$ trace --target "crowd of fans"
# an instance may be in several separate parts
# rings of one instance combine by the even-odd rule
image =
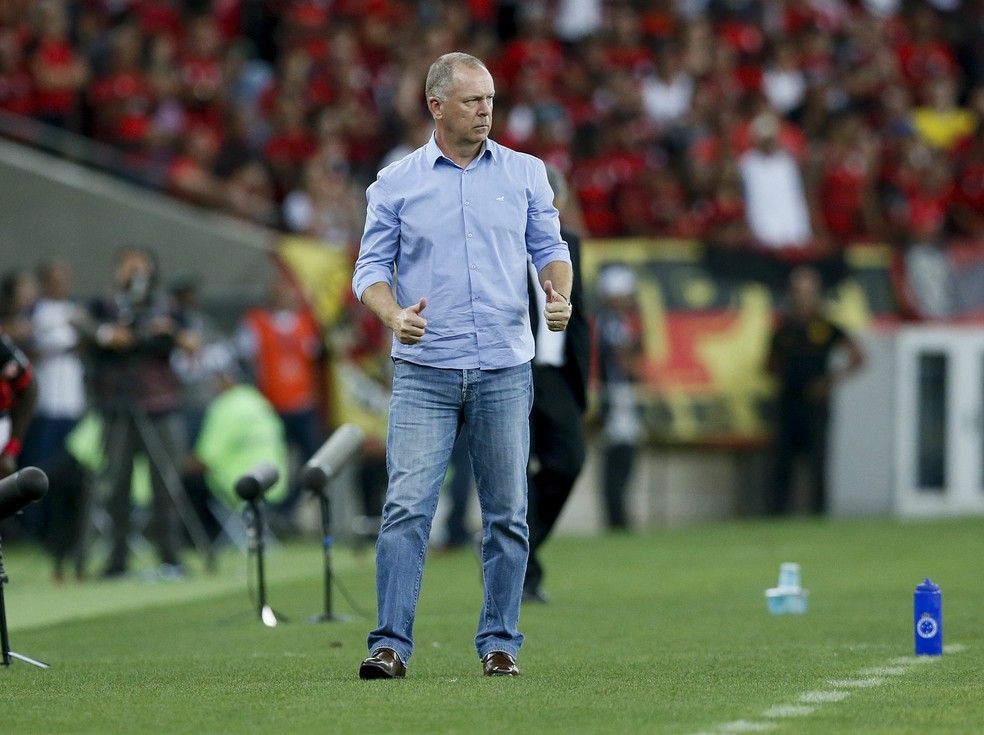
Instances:
[[[127,174],[161,170],[160,187],[179,199],[343,248],[356,247],[362,231],[366,188],[381,167],[425,142],[433,127],[422,93],[427,67],[443,52],[465,49],[486,61],[496,82],[494,139],[538,156],[566,176],[577,202],[564,221],[590,238],[677,236],[731,249],[823,256],[860,241],[938,247],[962,238],[984,243],[984,0],[345,0],[0,0],[0,132],[12,115],[78,134],[120,152]],[[40,270],[41,300],[30,277],[4,280],[0,327],[34,352],[41,377],[67,367],[44,354],[33,319],[39,312],[65,321],[65,360],[78,352],[62,262]],[[280,348],[283,328],[306,329],[279,281],[267,305],[250,313],[233,351],[259,373],[292,356],[316,367],[318,354],[291,355]],[[318,440],[311,386],[304,382],[286,403],[264,392],[279,431],[308,456]],[[207,408],[217,397],[213,371],[235,388],[237,369],[181,373],[190,451]],[[59,445],[84,417],[81,367],[72,366],[76,395],[46,391],[66,403],[39,407]],[[202,364],[203,349],[180,347],[174,369]],[[172,306],[190,322],[196,310],[179,304],[183,289],[174,289]],[[204,387],[201,400],[189,402],[197,381]],[[381,341],[361,334],[359,350]],[[110,559],[110,574],[124,568],[123,559]],[[289,502],[297,499],[295,487],[283,489]],[[84,338],[98,346],[98,328]]]
[[[856,241],[915,243],[984,235],[984,7],[979,0],[537,0],[518,2],[428,0],[1,0],[0,5],[0,108],[70,130],[125,151],[131,167],[154,165],[167,171],[163,185],[178,198],[344,246],[359,239],[365,188],[380,166],[424,141],[432,128],[421,91],[427,67],[443,51],[466,50],[487,61],[497,83],[494,136],[499,142],[539,156],[562,171],[573,184],[587,236],[694,236],[717,244],[834,249]],[[776,190],[788,195],[789,208],[761,206]],[[769,222],[782,208],[789,222]]]

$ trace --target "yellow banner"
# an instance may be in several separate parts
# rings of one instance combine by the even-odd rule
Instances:
[[[770,283],[742,273],[756,273],[752,256],[738,255],[738,275],[716,272],[700,243],[685,240],[637,239],[585,242],[581,253],[587,310],[592,312],[597,303],[594,287],[599,273],[609,264],[628,264],[636,273],[644,339],[644,381],[641,392],[650,440],[662,442],[710,444],[753,444],[767,440],[770,432],[769,410],[774,388],[764,368],[772,327],[783,296],[784,279],[777,277]],[[374,443],[384,444],[389,395],[390,335],[369,330],[373,319],[351,294],[352,261],[349,254],[308,238],[284,237],[277,254],[296,279],[334,348],[326,377],[331,423],[356,423]],[[890,257],[888,249],[868,246],[848,249],[843,260],[847,275],[827,294],[827,315],[853,333],[869,328],[874,312],[884,313],[892,307],[888,272]],[[775,270],[778,260],[756,255],[773,275],[787,271]]]

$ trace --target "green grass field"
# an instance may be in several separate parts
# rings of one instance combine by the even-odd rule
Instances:
[[[291,621],[271,629],[260,624],[248,594],[247,557],[229,550],[213,576],[196,569],[186,582],[96,581],[53,585],[46,560],[33,548],[8,542],[4,556],[10,581],[5,590],[12,650],[52,664],[46,671],[18,661],[0,671],[0,733],[26,733],[681,733],[984,733],[984,658],[982,550],[984,519],[933,522],[741,522],[672,529],[649,534],[554,539],[545,552],[551,605],[525,607],[520,625],[527,638],[520,660],[523,678],[485,679],[472,644],[481,598],[477,561],[467,552],[428,560],[417,622],[417,649],[406,680],[362,682],[356,676],[375,608],[372,556],[339,547],[334,556],[336,577],[364,616],[336,588],[334,610],[351,616],[350,622],[306,623],[303,619],[323,609],[322,561],[317,540],[295,542],[267,551],[268,601]],[[928,575],[943,588],[946,654],[937,658],[913,657],[912,591]],[[811,605],[803,616],[770,616],[762,591],[773,584],[782,561],[800,562]]]

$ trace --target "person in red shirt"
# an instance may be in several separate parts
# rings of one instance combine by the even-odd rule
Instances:
[[[40,9],[37,42],[30,56],[30,68],[36,89],[34,106],[36,116],[45,123],[63,128],[76,128],[79,124],[77,119],[79,95],[89,81],[90,71],[85,59],[75,50],[67,36],[68,23],[65,11],[61,4],[54,2],[45,2]]]
[[[896,45],[896,53],[903,76],[913,92],[920,89],[931,79],[942,76],[955,76],[960,71],[952,46],[943,38],[941,21],[936,11],[927,5],[914,6],[908,26],[911,36]]]
[[[305,162],[313,156],[317,150],[317,145],[308,128],[303,100],[292,96],[285,95],[278,100],[274,131],[268,139],[263,150],[264,159],[273,172],[274,183],[278,200],[282,200],[284,196],[302,181]]]
[[[603,47],[607,64],[635,73],[650,70],[654,64],[654,55],[646,43],[645,30],[640,12],[629,5],[618,4],[610,10],[611,15],[610,22],[611,29],[608,41]]]
[[[32,75],[25,63],[21,42],[14,31],[8,28],[0,28],[0,108],[8,112],[24,116],[34,115],[34,83]]]
[[[889,223],[898,241],[911,244],[940,244],[949,222],[948,215],[957,194],[953,181],[952,165],[948,157],[943,153],[932,149],[920,141],[914,139],[909,144],[899,166],[890,179],[893,190],[889,212]]]
[[[224,42],[232,41],[242,31],[242,10],[243,0],[211,0],[211,15],[220,38]]]
[[[879,235],[882,231],[875,186],[879,169],[879,150],[877,142],[858,115],[845,115],[832,121],[829,134],[816,151],[809,165],[806,179],[807,191],[812,212],[812,220],[819,230],[829,236],[836,247],[844,247],[858,240],[871,239]]]
[[[979,238],[984,237],[984,125],[981,125],[969,143],[969,149],[960,166],[956,178],[956,189],[954,205],[951,214],[954,222],[959,231],[972,237]]]
[[[222,60],[222,44],[215,21],[210,15],[200,15],[191,19],[186,25],[187,33],[177,59],[180,81],[180,97],[194,122],[208,125],[218,130],[222,128],[222,104],[225,91]]]
[[[23,353],[6,334],[0,331],[0,479],[12,474],[17,470],[17,460],[33,411],[37,396],[37,387],[30,363]]]
[[[578,133],[586,148],[575,161],[571,178],[573,186],[581,203],[584,223],[590,235],[596,237],[610,237],[618,235],[619,222],[616,212],[615,199],[619,186],[645,167],[644,157],[631,142],[633,135],[633,118],[609,116],[590,132],[586,128]]]
[[[686,237],[695,235],[694,222],[688,211],[687,197],[675,172],[666,164],[652,164],[645,167],[618,187],[614,200],[620,224],[620,234],[625,236],[648,237],[656,236],[673,237]]]
[[[201,206],[212,207],[223,207],[226,202],[226,188],[224,183],[214,176],[212,169],[218,149],[218,140],[213,131],[206,127],[198,125],[187,131],[182,152],[171,161],[167,173],[167,191],[176,197]]]
[[[282,420],[288,444],[298,450],[301,466],[317,451],[323,440],[323,432],[317,411],[320,397],[319,370],[324,351],[324,344],[317,324],[307,308],[302,304],[295,286],[285,274],[278,274],[270,286],[266,304],[247,310],[237,335],[237,348],[242,361],[251,368],[256,387],[270,402]],[[288,498],[279,506],[281,511],[290,512],[299,497],[299,486],[294,480]]]
[[[177,39],[181,38],[184,32],[181,3],[174,0],[140,0],[130,3],[135,18],[144,33],[150,36],[165,35]]]
[[[531,68],[551,80],[555,79],[560,75],[564,65],[564,55],[562,45],[551,33],[549,14],[535,3],[528,3],[518,6],[518,34],[506,44],[498,61],[498,75],[504,78],[504,88],[514,88],[521,69]]]
[[[95,79],[90,89],[90,94],[94,118],[94,134],[97,139],[126,149],[138,149],[146,144],[154,102],[152,89],[141,66],[144,37],[136,25],[129,24],[120,26],[113,31],[110,69]]]
[[[747,223],[741,181],[733,167],[721,175],[710,198],[700,203],[696,216],[700,216],[705,242],[712,246],[733,249],[749,246],[752,242],[752,236]]]

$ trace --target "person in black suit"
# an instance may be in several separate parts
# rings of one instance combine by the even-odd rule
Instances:
[[[554,528],[584,463],[586,451],[582,418],[585,411],[590,347],[589,327],[583,308],[580,263],[580,242],[578,236],[564,227],[562,222],[561,236],[568,243],[573,269],[571,300],[573,309],[566,331],[550,332],[543,322],[543,293],[533,272],[529,280],[531,322],[536,345],[536,354],[533,361],[534,400],[530,420],[529,499],[526,519],[530,530],[530,551],[524,585],[523,602],[548,602],[542,587],[544,571],[537,553]],[[560,210],[567,196],[567,185],[559,171],[547,165],[548,180],[554,192],[554,203]]]

